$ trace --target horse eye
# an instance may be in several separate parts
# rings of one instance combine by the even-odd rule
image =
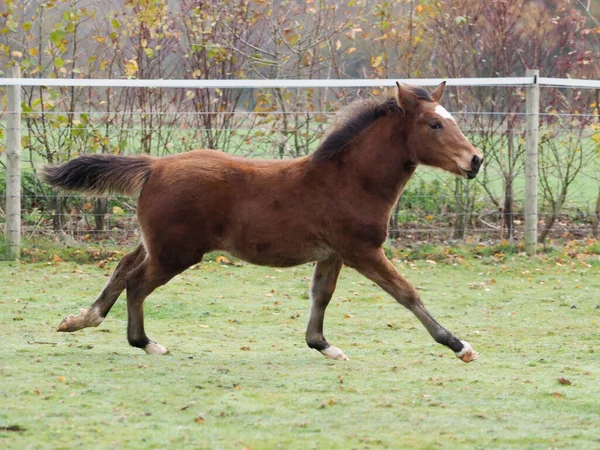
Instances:
[[[437,122],[430,124],[430,128],[435,129],[439,129],[443,128],[442,124],[438,122]]]

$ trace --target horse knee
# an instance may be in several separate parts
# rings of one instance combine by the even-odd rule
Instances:
[[[333,296],[334,291],[332,290],[316,289],[312,289],[311,292],[311,298],[314,300],[318,301],[318,303],[328,305],[330,301]]]
[[[417,291],[414,287],[411,286],[405,289],[404,289],[401,296],[397,298],[397,301],[404,306],[411,310],[413,310],[416,306],[421,304],[420,296]]]

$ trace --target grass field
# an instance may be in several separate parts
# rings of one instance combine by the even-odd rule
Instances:
[[[32,264],[0,263],[0,343],[0,448],[146,448],[256,449],[499,448],[600,448],[600,262],[597,255],[575,260],[559,255],[529,260],[520,256],[468,258],[453,264],[429,261],[394,261],[398,270],[419,287],[423,299],[436,318],[482,354],[476,362],[465,365],[448,350],[434,343],[412,315],[351,269],[344,270],[326,319],[326,337],[345,351],[351,361],[330,361],[305,346],[303,339],[309,305],[307,294],[311,265],[284,270],[243,265],[235,266],[208,261],[191,269],[154,293],[146,303],[146,327],[150,336],[169,348],[172,354],[154,358],[128,346],[125,337],[126,315],[121,298],[102,326],[69,335],[53,332],[64,316],[90,304],[114,267],[57,261]]]

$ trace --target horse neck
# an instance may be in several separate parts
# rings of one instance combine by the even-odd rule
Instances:
[[[402,124],[391,118],[385,118],[379,120],[371,126],[358,138],[353,142],[347,150],[345,161],[352,169],[364,186],[369,186],[372,194],[390,203],[390,208],[396,203],[407,182],[413,176],[416,166],[406,143],[406,133]]]

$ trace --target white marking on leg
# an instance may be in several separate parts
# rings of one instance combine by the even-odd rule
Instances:
[[[441,105],[437,105],[435,109],[435,112],[441,116],[441,117],[454,120],[453,116],[442,106]]]
[[[151,341],[144,347],[144,351],[148,354],[153,355],[163,355],[168,354],[168,350],[163,346],[162,345],[152,341]]]
[[[461,343],[463,344],[463,349],[459,352],[456,353],[456,356],[463,361],[468,363],[478,358],[479,356],[478,354],[471,346],[467,341],[462,341],[461,339]]]
[[[329,347],[323,350],[321,350],[321,352],[325,357],[336,360],[349,360],[349,359],[344,353],[342,350],[334,346],[329,346]]]

